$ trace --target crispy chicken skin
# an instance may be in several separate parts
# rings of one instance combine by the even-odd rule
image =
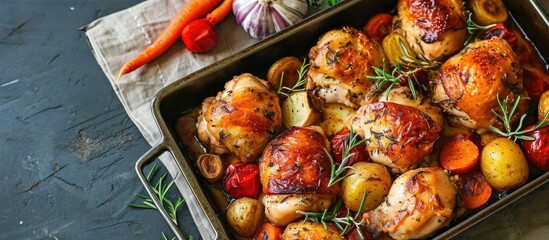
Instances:
[[[284,240],[339,240],[343,240],[343,238],[340,234],[340,232],[334,224],[328,223],[325,228],[322,223],[316,222],[302,221],[299,221],[289,224],[283,233],[281,239]]]
[[[382,66],[384,56],[383,51],[379,44],[369,38],[361,31],[351,27],[343,27],[345,28],[332,30],[324,34],[319,40],[316,46],[312,47],[309,52],[310,66],[308,73],[308,80],[307,89],[314,89],[314,92],[328,103],[340,103],[351,107],[358,108],[371,88],[371,80],[366,77],[374,74],[373,66],[378,67]]]
[[[256,161],[262,152],[264,148],[276,133],[281,129],[282,125],[281,109],[279,104],[279,100],[275,93],[269,91],[267,83],[250,74],[245,73],[226,83],[224,91],[221,92],[212,100],[205,99],[210,102],[206,109],[202,111],[197,123],[199,140],[207,147],[218,149],[223,146],[230,152],[234,153],[244,162],[249,162]],[[212,140],[212,135],[215,141]]]
[[[443,60],[454,54],[462,48],[467,36],[466,25],[466,18],[464,12],[464,2],[461,0],[400,0],[397,6],[398,14],[395,18],[393,25],[395,31],[405,36],[413,51],[422,56],[428,60],[437,61]]]
[[[259,164],[262,189],[265,195],[264,202],[266,209],[266,215],[272,223],[283,226],[300,217],[300,214],[296,214],[295,210],[308,211],[322,211],[330,206],[331,200],[339,191],[339,185],[327,187],[330,177],[330,168],[331,164],[326,151],[329,151],[329,144],[321,129],[317,127],[292,127],[273,139],[267,146]]]
[[[456,200],[456,187],[450,180],[449,176],[440,168],[418,168],[407,172],[397,178],[394,182],[384,202],[373,210],[362,215],[369,231],[374,232],[385,232],[395,239],[415,239],[428,237],[436,231],[449,223],[453,216]]]
[[[406,171],[425,156],[432,151],[434,143],[438,139],[440,131],[437,125],[429,115],[416,108],[395,103],[389,102],[379,102],[361,106],[351,120],[350,125],[357,134],[366,140],[368,152],[372,161],[382,164],[391,168],[395,171],[400,172]]]
[[[516,118],[526,112],[528,107],[527,95],[522,82],[522,71],[516,55],[506,41],[495,37],[488,40],[474,42],[465,47],[460,53],[447,60],[440,69],[433,97],[435,101],[439,103],[451,117],[451,124],[464,126],[481,133],[487,131],[491,125],[501,127],[499,122],[492,110],[500,111],[496,96],[503,100],[509,95],[509,108],[513,104],[518,95],[526,100],[519,102]]]

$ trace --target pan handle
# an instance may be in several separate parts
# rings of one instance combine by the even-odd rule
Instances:
[[[169,150],[162,140],[148,151],[136,162],[135,169],[140,180],[149,195],[153,201],[154,204],[161,214],[177,238],[181,240],[185,238],[183,234],[176,224],[172,221],[168,213],[158,198],[153,189],[153,188],[147,180],[144,172],[144,168],[149,165],[151,161],[157,158],[162,154],[169,151]]]

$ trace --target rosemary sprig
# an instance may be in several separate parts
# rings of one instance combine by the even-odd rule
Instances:
[[[162,234],[163,240],[177,240],[177,237],[172,237],[174,238],[168,239],[168,238],[164,233],[163,231]],[[189,235],[189,236],[188,240],[192,240],[194,239],[192,235]]]
[[[396,64],[393,69],[390,73],[383,68],[379,68],[372,66],[376,74],[372,76],[367,76],[367,78],[374,80],[377,91],[383,91],[385,85],[389,83],[389,85],[386,91],[386,99],[388,99],[389,93],[396,83],[399,82],[399,78],[406,77],[413,99],[416,99],[417,97],[414,85],[411,76],[416,72],[417,72],[423,69],[417,68],[410,71],[404,71],[400,64]]]
[[[182,198],[177,198],[174,202],[166,197],[166,195],[174,183],[175,179],[167,184],[163,184],[167,176],[167,173],[164,173],[153,186],[153,190],[159,199],[162,204],[166,204],[168,207],[169,214],[172,221],[177,225],[177,212],[179,208],[185,200]],[[143,194],[136,194],[134,195],[144,200],[141,204],[137,203],[130,203],[126,202],[127,205],[132,207],[146,209],[157,209],[152,200],[151,197]],[[148,173],[146,177],[147,181],[149,181],[156,171],[156,165],[155,163]]]
[[[349,140],[348,144],[344,147],[342,155],[342,161],[338,166],[335,162],[328,150],[324,149],[328,156],[330,160],[331,164],[331,172],[330,179],[328,185],[329,188],[348,177],[354,174],[352,173],[341,176],[344,173],[349,169],[352,169],[352,167],[347,165],[347,164],[350,159],[355,153],[351,153],[351,150],[362,144],[366,140],[364,139],[358,141],[358,135],[353,132],[352,126],[349,135]]]
[[[363,220],[357,221],[360,217],[363,211],[363,208],[367,194],[367,191],[365,191],[361,200],[358,210],[354,216],[350,215],[351,211],[347,208],[347,215],[344,217],[338,217],[337,214],[342,204],[342,200],[339,196],[333,210],[331,211],[326,210],[322,212],[311,212],[297,211],[297,213],[304,215],[304,221],[309,221],[318,222],[322,223],[325,229],[327,229],[327,222],[331,222],[335,224],[337,228],[341,231],[341,236],[345,235],[352,227],[356,228],[359,235],[360,239],[364,239],[363,233],[359,230],[361,225],[363,224]]]
[[[475,23],[472,19],[472,17],[473,13],[469,13],[468,18],[466,22],[466,28],[470,35],[464,43],[464,46],[468,45],[473,39],[487,30],[495,26],[497,24],[486,25],[488,26],[482,26]]]
[[[297,92],[303,91],[305,90],[305,86],[306,80],[305,75],[309,68],[310,64],[306,64],[306,59],[304,59],[300,68],[298,71],[298,79],[296,83],[290,88],[290,87],[283,86],[283,84],[284,74],[282,74],[277,92],[277,94],[283,95],[289,98],[291,95]]]
[[[531,132],[549,125],[549,122],[544,121],[549,117],[549,111],[545,113],[543,120],[538,123],[535,127],[529,129],[523,130],[523,122],[527,115],[528,114],[523,114],[520,118],[517,126],[514,130],[511,125],[511,121],[513,117],[516,113],[517,107],[522,97],[518,96],[510,110],[509,110],[507,106],[509,99],[509,95],[503,100],[499,99],[499,93],[496,97],[499,105],[502,111],[502,114],[497,113],[493,108],[492,111],[496,116],[503,124],[504,130],[502,130],[492,125],[490,127],[491,130],[497,134],[509,138],[513,138],[513,142],[519,139],[524,140],[532,141],[536,139],[529,136],[523,135],[530,132]]]
[[[400,48],[403,54],[403,56],[399,57],[399,63],[407,67],[415,69],[422,69],[429,70],[439,68],[442,64],[441,62],[428,60],[423,56],[414,57],[408,50],[408,49],[404,44],[404,42],[400,39],[398,39]]]

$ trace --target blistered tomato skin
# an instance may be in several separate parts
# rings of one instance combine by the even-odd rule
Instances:
[[[331,143],[331,152],[334,159],[337,163],[342,163],[342,157],[344,150],[348,147],[349,141],[350,131],[345,128],[332,138]],[[366,150],[366,146],[364,142],[358,146],[350,150],[349,154],[353,154],[349,158],[349,159],[346,165],[351,167],[355,163],[363,161],[369,161],[369,156]],[[362,139],[357,135],[357,142]]]
[[[549,171],[549,125],[540,129],[531,132],[526,135],[534,138],[536,140],[531,141],[525,140],[522,142],[523,148],[529,162],[535,167],[541,170],[545,171]]]
[[[227,168],[226,173],[224,179],[224,183],[225,191],[230,195],[235,198],[240,198],[247,197],[257,199],[259,195],[260,188],[259,173],[259,169],[257,165],[252,163],[237,162],[232,164]]]

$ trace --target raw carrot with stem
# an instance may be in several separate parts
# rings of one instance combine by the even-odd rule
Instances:
[[[492,194],[492,188],[487,181],[481,172],[477,171],[474,171],[470,173],[465,175],[460,175],[458,180],[456,183],[460,194],[462,198],[464,207],[469,210],[476,210],[485,205],[489,200]]]
[[[204,16],[217,6],[223,0],[190,0],[184,5],[170,21],[167,26],[163,31],[156,39],[153,43],[137,56],[126,63],[121,69],[117,79],[124,75],[137,69],[155,59],[163,53],[179,38],[184,27],[193,21]]]
[[[442,167],[447,170],[452,174],[463,174],[468,172],[472,169],[478,164],[480,156],[480,151],[477,145],[471,140],[467,138],[458,138],[450,141],[443,146],[440,153],[440,158],[439,160]]]
[[[204,18],[199,19],[192,22],[185,27],[181,35],[183,41],[187,49],[192,52],[206,52],[212,50],[217,44],[217,36],[214,29],[216,25],[229,15],[232,10],[232,7],[234,0],[224,0],[224,2]]]

